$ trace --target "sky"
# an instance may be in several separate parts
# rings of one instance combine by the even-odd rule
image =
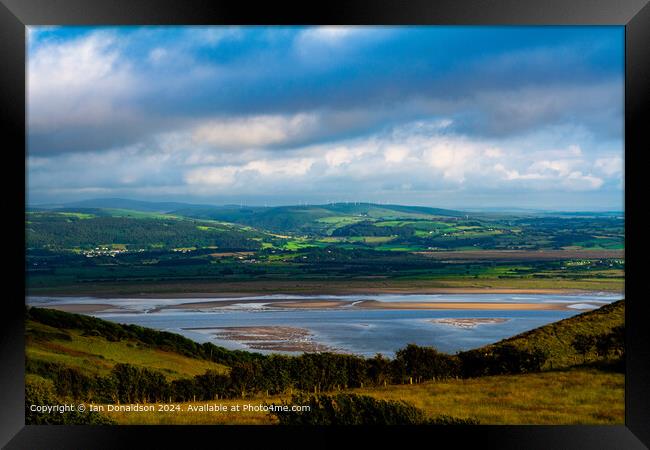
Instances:
[[[214,204],[276,205],[357,201],[455,208],[521,208],[563,210],[623,210],[624,171],[624,28],[620,27],[474,27],[446,26],[406,27],[46,27],[28,27],[27,96],[27,191],[29,204],[60,203],[104,197]]]

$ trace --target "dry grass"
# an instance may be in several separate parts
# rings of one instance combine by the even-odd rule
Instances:
[[[258,280],[213,282],[197,280],[190,283],[181,281],[140,282],[110,282],[43,288],[33,287],[29,289],[29,295],[86,295],[100,297],[172,297],[176,298],[240,296],[283,293],[318,294],[403,293],[458,293],[486,291],[484,293],[494,292],[533,293],[559,293],[569,291],[601,291],[622,292],[624,287],[624,278],[599,278],[575,280],[554,278],[511,278],[507,279],[489,278],[473,278],[396,279],[372,280],[352,279],[343,281],[335,280]]]
[[[385,388],[357,389],[352,392],[389,400],[403,400],[423,409],[432,417],[443,414],[463,418],[474,417],[484,424],[624,424],[624,374],[608,373],[590,369],[573,369],[565,371],[559,371],[520,375],[484,377],[473,379],[423,383],[418,385],[389,386]]]
[[[514,261],[568,260],[571,259],[608,259],[612,258],[621,259],[625,257],[624,250],[603,250],[574,249],[570,250],[489,250],[467,251],[443,251],[433,252],[429,251],[415,252],[414,253],[437,259],[452,260],[486,260],[495,261],[499,260]]]
[[[354,389],[348,392],[367,395],[386,400],[402,400],[422,409],[430,416],[449,415],[461,418],[475,417],[483,424],[624,424],[624,375],[582,368],[561,371],[532,374],[485,377],[474,379],[424,383],[415,385],[388,386],[384,388]],[[186,412],[188,405],[211,403],[230,406],[247,404],[276,403],[291,396],[262,397],[250,399],[216,400],[212,402],[181,403],[182,412],[117,412],[105,413],[121,424],[246,424],[257,425],[278,423],[275,417],[265,412]]]
[[[122,425],[271,425],[277,423],[277,419],[272,415],[262,411],[243,411],[244,405],[251,405],[255,406],[266,403],[281,403],[281,397],[258,397],[254,399],[245,399],[217,400],[209,402],[191,402],[174,404],[180,407],[181,411],[160,412],[156,411],[150,412],[102,412],[107,416],[115,420]],[[188,412],[188,406],[206,405],[205,404],[225,405],[230,409],[226,412]],[[240,411],[230,411],[239,404]],[[155,404],[157,410],[159,404]]]

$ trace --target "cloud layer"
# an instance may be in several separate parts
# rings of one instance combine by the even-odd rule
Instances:
[[[349,200],[383,201],[453,207],[508,206],[566,209],[623,209],[623,31],[614,27],[308,27],[228,27],[58,28],[32,27],[29,34],[28,89],[28,190],[30,202],[55,202],[100,196],[116,196],[223,203],[271,204]]]

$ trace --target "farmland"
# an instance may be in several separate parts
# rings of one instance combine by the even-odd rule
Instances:
[[[624,219],[615,213],[566,215],[547,213],[514,215],[475,213],[398,205],[344,204],[274,207],[219,207],[173,204],[162,206],[115,202],[99,202],[98,206],[43,208],[30,209],[26,216],[28,287],[32,293],[107,291],[115,283],[128,292],[131,288],[146,292],[157,289],[206,292],[214,286],[230,287],[243,283],[255,290],[283,289],[289,279],[294,289],[309,290],[312,284],[327,281],[333,290],[340,283],[346,286],[373,289],[426,289],[472,287],[547,288],[622,291],[624,272]]]

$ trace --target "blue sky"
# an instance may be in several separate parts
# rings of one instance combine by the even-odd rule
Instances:
[[[28,27],[28,196],[30,203],[64,202],[97,197],[117,197],[219,204],[234,203],[259,204],[322,203],[334,201],[371,201],[458,208],[509,207],[575,210],[623,209],[623,161],[624,29],[620,27]]]

